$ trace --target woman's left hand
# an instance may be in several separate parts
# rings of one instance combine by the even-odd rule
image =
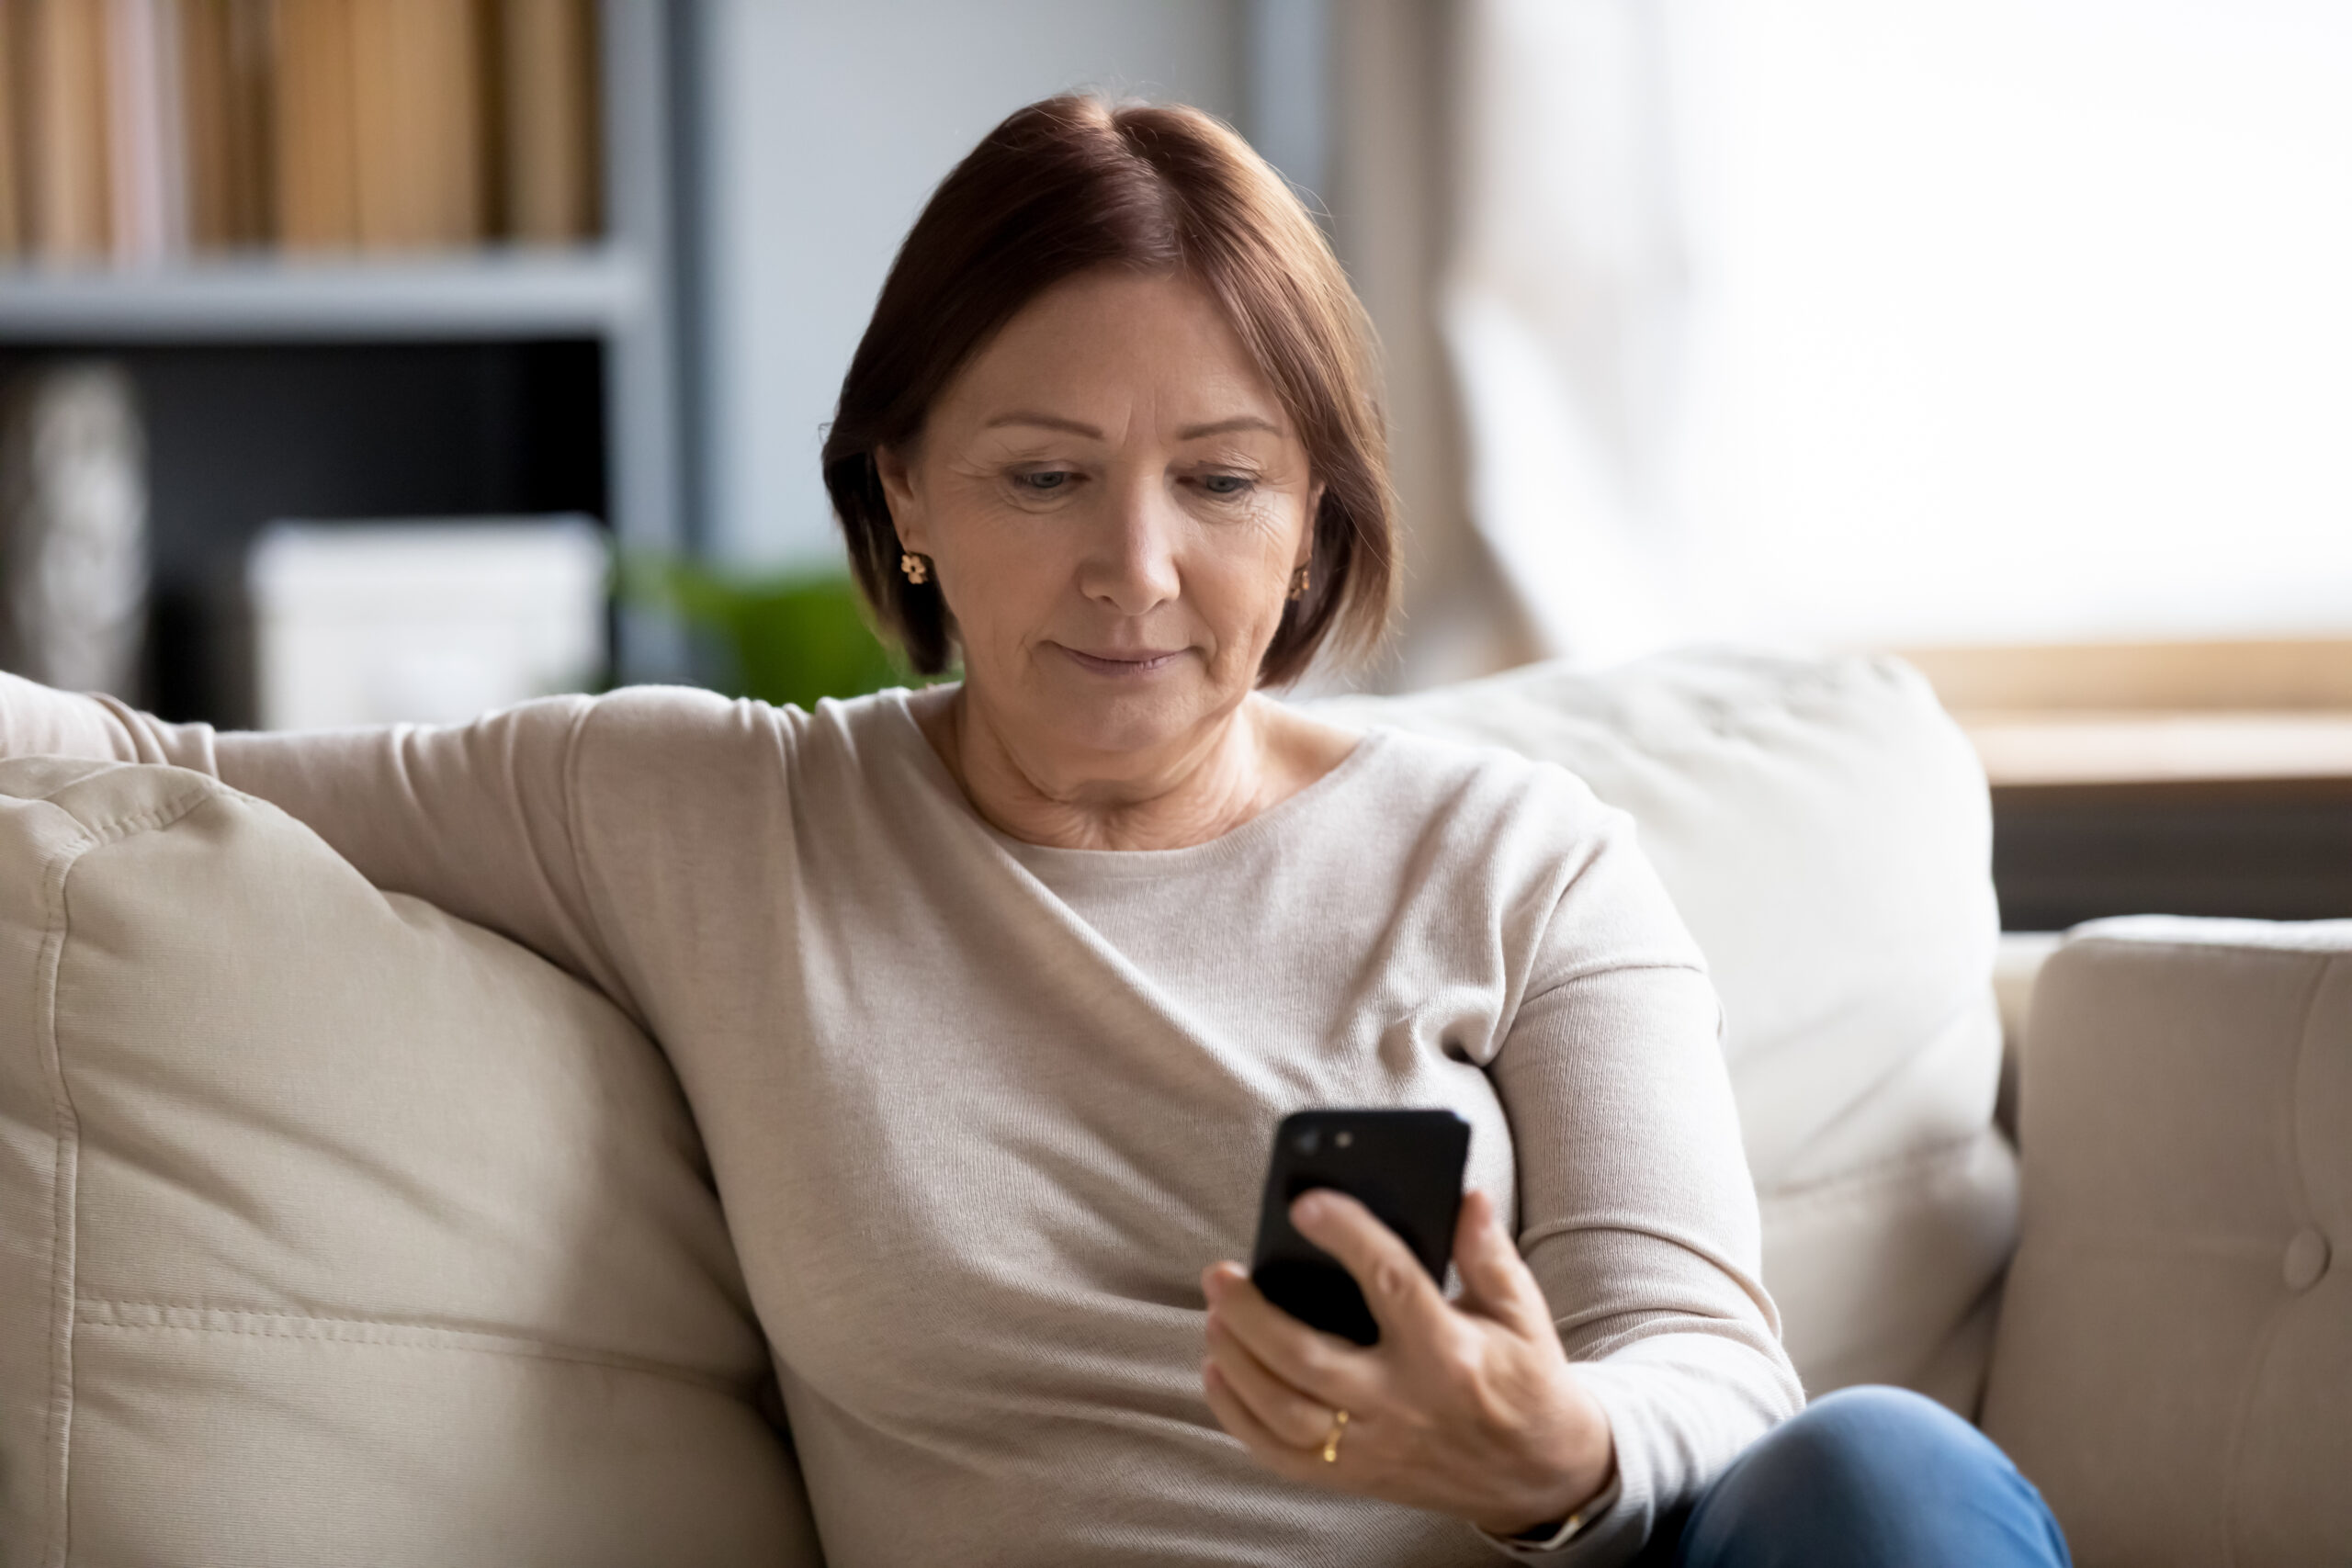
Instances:
[[[1238,1263],[1218,1262],[1203,1275],[1209,1305],[1203,1392],[1218,1422],[1261,1462],[1288,1479],[1456,1516],[1503,1537],[1565,1518],[1603,1490],[1614,1468],[1609,1420],[1567,1362],[1544,1296],[1484,1192],[1466,1195],[1457,1226],[1454,1258],[1464,1289],[1451,1303],[1401,1240],[1354,1199],[1328,1189],[1302,1195],[1291,1211],[1297,1231],[1337,1258],[1356,1280],[1381,1330],[1378,1344],[1366,1348],[1309,1327],[1264,1299]],[[1340,1410],[1347,1414],[1331,1461],[1324,1457]]]

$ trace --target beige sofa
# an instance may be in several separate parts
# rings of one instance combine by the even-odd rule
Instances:
[[[51,1564],[818,1563],[820,1551],[692,1122],[658,1049],[593,990],[502,938],[372,886],[283,813],[187,772],[85,761],[0,761],[0,1562]],[[2023,1164],[1995,1116],[2003,1063],[1984,786],[1968,749],[1914,674],[1894,664],[1684,654],[1593,677],[1545,666],[1440,694],[1329,704],[1333,712],[1509,746],[1563,762],[1629,811],[1713,964],[1786,1339],[1811,1389],[1899,1381],[1975,1415],[2045,1489],[2086,1564],[2352,1562],[2352,926],[2116,921],[2084,930],[2049,957],[2013,945],[2005,979],[2013,1002],[2031,989],[2018,1082]]]

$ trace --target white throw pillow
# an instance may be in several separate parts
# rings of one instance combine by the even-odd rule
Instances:
[[[689,1116],[661,1054],[603,997],[518,946],[408,897],[383,895],[284,813],[184,770],[32,758],[0,761],[0,1562],[462,1565],[817,1562],[793,1458],[753,1400],[769,1365]]]
[[[1766,1280],[1783,1314],[1785,1343],[1812,1393],[1862,1381],[1907,1383],[1972,1411],[1990,1341],[1989,1293],[2015,1241],[2016,1173],[2012,1149],[1991,1123],[2002,1044],[1990,982],[1998,923],[1991,879],[1988,790],[1973,750],[1917,672],[1888,658],[1807,661],[1702,649],[1660,656],[1598,673],[1544,664],[1464,685],[1397,698],[1350,697],[1317,705],[1331,716],[1498,746],[1564,766],[1637,820],[1640,840],[1706,954],[1726,1010],[1725,1048],[1763,1213]]]

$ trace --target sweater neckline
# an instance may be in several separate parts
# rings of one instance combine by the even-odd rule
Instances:
[[[912,713],[910,690],[896,687],[886,693],[899,743],[919,777],[974,827],[1030,870],[1042,875],[1064,873],[1088,877],[1163,875],[1216,865],[1243,855],[1287,831],[1289,823],[1308,814],[1366,772],[1389,738],[1387,731],[1377,728],[1361,729],[1350,751],[1318,778],[1236,828],[1199,844],[1162,850],[1108,850],[1075,849],[1031,843],[1002,831],[978,812],[947,769]]]

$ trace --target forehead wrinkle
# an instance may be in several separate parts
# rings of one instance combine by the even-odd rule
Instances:
[[[1283,433],[1274,423],[1256,414],[1242,414],[1217,421],[1188,426],[1177,431],[1179,441],[1189,441],[1243,431],[1259,431],[1280,437]]]
[[[1077,434],[1098,442],[1105,438],[1102,428],[1080,421],[1034,411],[1015,411],[989,419],[983,425],[984,430],[1013,426],[1032,426]]]

